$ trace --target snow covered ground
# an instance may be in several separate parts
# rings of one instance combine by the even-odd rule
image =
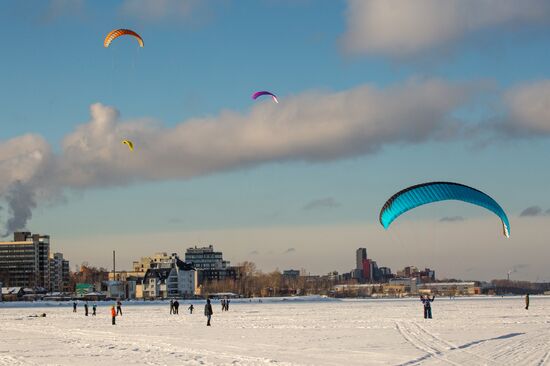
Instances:
[[[271,299],[262,302],[232,301],[229,312],[221,312],[219,302],[214,302],[214,314],[211,327],[206,327],[202,302],[195,302],[196,312],[191,316],[186,310],[188,302],[182,302],[179,315],[169,315],[168,303],[138,304],[125,304],[123,317],[117,317],[117,326],[111,326],[108,306],[99,306],[97,317],[85,317],[81,305],[75,315],[68,304],[37,304],[17,308],[10,304],[0,304],[0,365],[256,365],[269,364],[290,365],[535,365],[550,365],[550,297],[532,296],[530,309],[525,311],[523,297],[436,299],[433,305],[434,320],[423,320],[421,303],[415,299],[385,300],[343,300],[310,299],[306,301]],[[47,312],[47,318],[33,318],[27,316]]]

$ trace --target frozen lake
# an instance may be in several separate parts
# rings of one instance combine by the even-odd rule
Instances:
[[[266,300],[262,303],[232,302],[229,312],[221,312],[219,302],[214,301],[212,327],[206,327],[202,302],[195,302],[195,313],[191,316],[186,309],[189,302],[181,301],[180,315],[169,315],[169,304],[125,305],[123,317],[117,317],[117,326],[112,326],[108,306],[100,306],[96,317],[84,317],[82,305],[75,314],[67,305],[13,307],[9,304],[0,304],[0,365],[256,365],[276,363],[282,365],[496,365],[550,365],[550,297],[532,296],[530,310],[524,310],[524,299],[520,297],[436,299],[433,305],[434,320],[422,319],[422,304],[416,299],[386,300],[296,301]],[[27,316],[47,312],[47,318],[32,318]]]

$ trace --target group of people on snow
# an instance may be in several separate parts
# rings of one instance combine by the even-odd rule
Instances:
[[[229,311],[229,306],[230,300],[227,298],[223,298],[225,299],[221,299],[221,303],[222,309],[220,310],[225,311]]]
[[[116,316],[122,316],[122,302],[119,300],[117,300],[116,305],[112,305],[110,310],[112,321],[112,325],[116,325]],[[212,326],[210,324],[213,313],[212,307],[210,299],[207,299],[205,306],[204,313],[207,318],[207,326]],[[179,305],[180,305],[178,300],[170,299],[170,314],[179,314]],[[224,299],[222,302],[222,311],[228,311],[229,301]],[[84,310],[85,316],[88,316],[89,308],[87,300],[84,304]],[[92,315],[96,316],[97,305],[95,302],[92,306]],[[75,300],[73,303],[73,312],[77,313],[77,308],[78,304]],[[194,305],[190,304],[188,308],[190,314],[193,314],[194,309]]]

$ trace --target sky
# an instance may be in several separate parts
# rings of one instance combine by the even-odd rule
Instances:
[[[318,274],[350,271],[355,265],[355,249],[366,246],[370,257],[395,271],[407,265],[434,268],[438,277],[490,280],[496,277],[549,282],[550,197],[549,192],[550,116],[550,4],[543,0],[371,0],[178,0],[130,0],[112,1],[54,0],[25,2],[3,1],[0,5],[0,40],[4,48],[0,60],[0,218],[6,238],[23,229],[51,236],[52,250],[63,252],[73,267],[83,262],[111,268],[111,250],[117,250],[118,268],[130,269],[132,261],[155,252],[183,253],[190,246],[211,244],[234,264],[249,260],[265,271],[295,268]],[[511,223],[511,239],[503,238],[499,219],[486,210],[463,203],[443,202],[418,208],[399,217],[387,231],[377,222],[380,209],[390,196],[409,185],[433,181],[451,181],[469,185],[488,193],[506,210]],[[102,45],[107,32],[120,28],[133,29],[144,38],[143,48],[131,37],[119,37],[107,49]],[[268,98],[251,99],[252,92],[265,89],[277,94],[280,104]],[[121,141],[125,138],[134,141],[133,153]]]

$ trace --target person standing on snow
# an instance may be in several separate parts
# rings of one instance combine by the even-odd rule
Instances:
[[[173,314],[174,312],[174,301],[172,298],[170,301],[170,314]]]
[[[97,305],[95,302],[92,307],[92,316],[96,316],[96,311]]]
[[[193,304],[189,304],[191,305],[188,307],[188,310],[190,311],[190,315],[191,313],[192,315],[194,308]]]
[[[206,302],[204,312],[207,319],[207,326],[211,326],[210,321],[211,321],[211,317],[213,313],[213,312],[210,299],[207,299],[207,304]]]
[[[432,317],[431,306],[431,302],[433,302],[435,298],[435,296],[433,296],[431,300],[429,297],[429,296],[424,297],[422,294],[420,297],[421,302],[423,303],[424,311],[424,318],[427,319],[427,318],[431,319]]]
[[[85,312],[85,316],[88,316],[88,304],[89,303],[85,302],[84,307]]]
[[[114,304],[111,308],[112,325],[116,325],[116,319],[117,313],[115,309],[115,308]]]
[[[76,314],[77,310],[77,303],[75,300],[73,303],[73,312],[75,312]]]
[[[525,297],[525,309],[528,310],[529,306],[529,301],[530,301],[528,292]]]
[[[179,314],[179,303],[177,299],[174,302],[173,306],[174,308],[174,314]]]
[[[116,315],[119,315],[119,313],[122,317],[122,307],[121,309],[122,304],[120,300],[117,300],[117,304]]]

